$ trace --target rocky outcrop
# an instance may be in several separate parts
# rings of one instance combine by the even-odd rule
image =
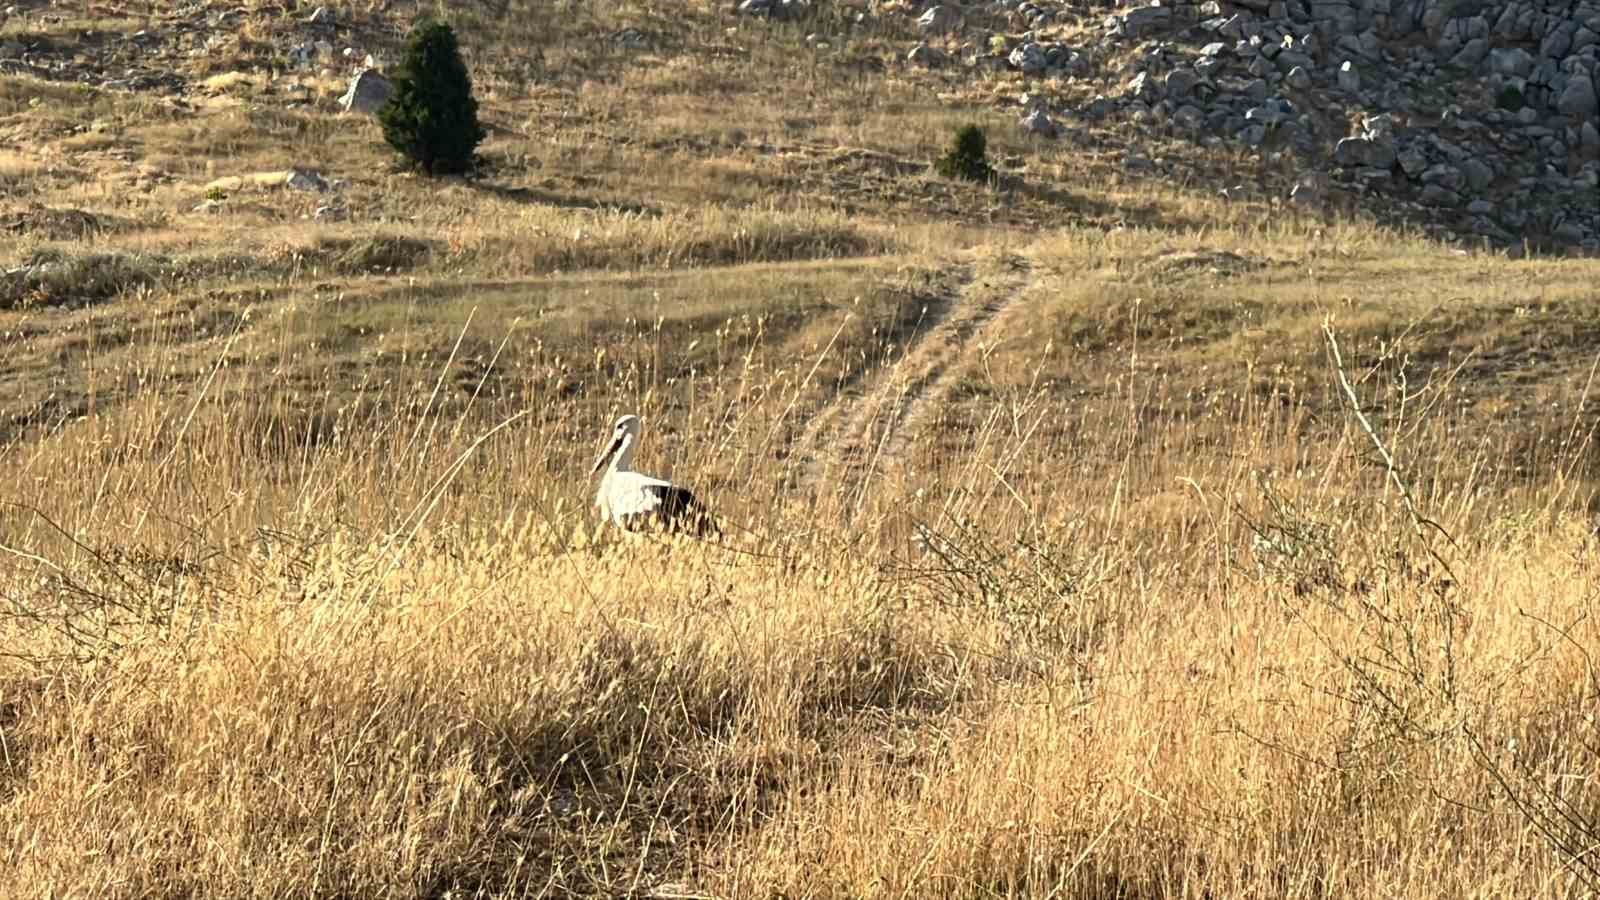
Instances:
[[[1318,204],[1340,193],[1377,211],[1425,223],[1438,237],[1514,246],[1528,239],[1600,250],[1600,0],[1260,0],[1141,0],[1097,19],[1104,46],[1071,48],[1051,40],[1052,25],[1095,23],[1094,14],[1064,0],[992,0],[985,8],[1029,29],[1006,50],[1005,66],[1028,79],[1101,77],[1104,96],[1058,109],[1026,108],[1022,126],[1035,135],[1073,126],[1071,121],[1122,117],[1130,128],[1164,131],[1207,143],[1220,140],[1292,160],[1301,171],[1285,194],[1297,204]],[[1052,129],[1036,125],[1042,112]]]

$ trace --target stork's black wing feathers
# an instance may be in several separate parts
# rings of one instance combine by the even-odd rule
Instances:
[[[651,485],[643,489],[654,498],[653,508],[648,512],[627,516],[627,522],[630,529],[649,523],[670,533],[684,532],[699,538],[721,535],[720,531],[709,512],[688,489],[674,485]]]

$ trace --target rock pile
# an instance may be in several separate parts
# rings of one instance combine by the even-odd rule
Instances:
[[[1305,168],[1325,171],[1342,190],[1429,221],[1438,235],[1514,246],[1529,236],[1600,251],[1600,132],[1595,80],[1600,45],[1600,2],[1557,0],[1517,0],[1504,4],[1435,0],[1256,0],[1231,3],[1177,3],[1157,19],[1137,8],[1105,20],[1105,34],[1115,40],[1134,34],[1159,38],[1161,53],[1142,57],[1152,63],[1140,74],[1166,73],[1162,92],[1122,92],[1123,108],[1146,107],[1153,118],[1257,148],[1270,144],[1289,149]]]
[[[1423,222],[1437,237],[1511,247],[1527,241],[1600,250],[1600,0],[1192,0],[1134,0],[1140,5],[1087,9],[1081,0],[941,0],[904,4],[926,41],[908,59],[926,67],[956,62],[935,41],[961,29],[963,63],[979,70],[1018,72],[1027,79],[1098,82],[1099,96],[1053,109],[1037,99],[1024,103],[1021,127],[1036,135],[1055,135],[1065,119],[1125,121],[1132,130],[1183,136],[1206,145],[1230,143],[1292,161],[1298,170],[1287,197],[1300,204],[1320,204],[1337,194],[1396,218]],[[741,7],[780,8],[781,0],[745,0]]]
[[[1269,141],[1292,150],[1304,166],[1322,168],[1346,191],[1422,213],[1440,235],[1515,246],[1529,235],[1600,251],[1600,131],[1595,79],[1600,48],[1600,3],[1534,0],[1497,4],[1448,0],[1248,0],[1232,5],[1213,2],[1173,4],[1161,32],[1163,54],[1152,58],[1167,74],[1166,91],[1152,94],[1123,93],[1124,106],[1146,105],[1154,117],[1259,148]],[[1149,16],[1137,8],[1105,20],[1106,36],[1150,35]],[[1170,90],[1174,76],[1189,90]]]

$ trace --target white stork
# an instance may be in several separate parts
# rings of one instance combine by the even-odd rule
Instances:
[[[721,534],[710,515],[688,489],[633,471],[633,457],[641,429],[639,417],[630,414],[621,416],[615,424],[609,445],[596,461],[590,476],[605,468],[596,499],[603,520],[608,520],[630,532],[653,526],[669,532],[685,532],[701,538]]]

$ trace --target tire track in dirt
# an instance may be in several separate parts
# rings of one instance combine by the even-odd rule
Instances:
[[[897,464],[918,428],[932,417],[956,385],[963,359],[987,342],[997,323],[1031,283],[1033,264],[1024,257],[1010,254],[991,260],[968,262],[955,267],[960,288],[930,304],[924,320],[895,361],[836,397],[810,420],[796,445],[795,457],[800,464],[794,476],[820,493],[856,490],[873,472]]]
[[[821,479],[840,475],[839,468],[849,469],[861,454],[860,432],[864,416],[877,406],[873,401],[881,392],[888,373],[898,366],[898,362],[874,369],[868,368],[854,370],[809,418],[788,454],[794,462],[789,473],[791,487],[819,486],[827,483]],[[959,285],[955,290],[926,296],[924,311],[899,351],[901,359],[950,317],[956,305],[958,295],[972,280],[971,266],[964,264],[952,264],[941,269],[941,275]]]

